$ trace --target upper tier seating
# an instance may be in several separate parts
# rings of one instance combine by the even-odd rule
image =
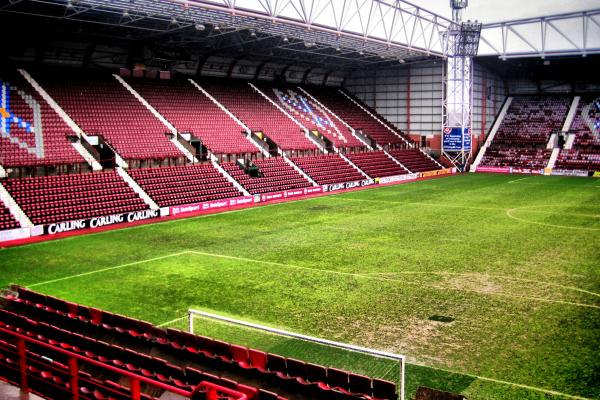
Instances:
[[[25,167],[58,165],[84,163],[85,161],[68,141],[66,136],[74,133],[60,117],[41,97],[20,74],[14,73],[3,83],[9,91],[9,111],[17,117],[30,124],[32,129],[26,129],[16,124],[10,124],[10,132],[0,135],[0,165],[7,167]],[[25,101],[24,97],[39,104],[41,117],[41,126],[35,126],[34,114],[30,105]],[[36,147],[43,149],[43,157],[38,157],[35,151]],[[36,132],[42,136],[42,142],[36,141]]]
[[[241,168],[234,162],[221,164],[225,170],[251,194],[257,194],[309,187],[312,184],[291,166],[282,158],[276,157],[259,160],[253,160],[254,164],[258,166],[263,176],[261,177],[251,177]]]
[[[392,132],[359,106],[354,103],[343,94],[337,90],[333,89],[323,89],[309,88],[307,91],[349,125],[356,130],[361,130],[373,139],[380,145],[394,145],[405,146],[407,142]]]
[[[487,149],[480,165],[491,166],[511,166],[529,168],[542,168],[546,166],[552,152],[545,149],[552,133],[560,130],[568,112],[569,104],[569,97],[531,97],[525,96],[514,98],[503,121],[498,130],[491,146]]]
[[[356,165],[367,174],[373,178],[378,178],[390,176],[406,174],[408,172],[382,151],[375,151],[373,152],[366,152],[362,153],[346,154],[347,157]]]
[[[258,153],[258,148],[250,142],[242,132],[243,128],[199,90],[188,81],[152,81],[136,79],[132,79],[128,82],[140,94],[163,116],[181,132],[189,132],[201,139],[203,144],[212,152],[216,154],[239,154]]]
[[[562,149],[555,165],[556,168],[585,170],[592,171],[600,170],[600,97],[594,96],[582,97],[578,105],[577,112],[569,132],[575,134],[575,139],[573,143],[572,149]]]
[[[142,200],[115,171],[80,174],[36,177],[30,178],[8,179],[3,182],[7,190],[34,224],[44,224],[116,214],[146,209],[147,205]]]
[[[396,150],[390,150],[389,152],[393,157],[404,165],[408,169],[413,172],[418,172],[436,170],[442,168],[418,149],[398,149]]]
[[[195,165],[177,166],[131,170],[130,174],[144,190],[159,206],[163,207],[215,200],[240,196],[241,194],[233,185],[210,164],[193,164]]]
[[[123,159],[150,159],[183,158],[183,154],[167,137],[168,129],[122,85],[112,76],[103,78],[74,75],[63,77],[53,75],[49,76],[34,77],[74,121],[89,135],[101,135]]]
[[[123,370],[187,390],[200,382],[208,381],[246,394],[250,400],[311,400],[315,399],[330,400],[361,399],[370,400],[397,399],[394,383],[300,361],[172,329],[160,329],[146,322],[61,300],[22,288],[13,288],[17,294],[7,294],[4,299],[4,310],[0,309],[0,327],[35,338],[43,342]],[[95,367],[79,373],[86,387],[91,384],[101,393],[114,391],[128,393],[127,383],[119,381],[119,377]],[[10,335],[0,334],[0,375],[17,384],[16,346],[10,342]],[[142,386],[143,400],[161,396],[162,392],[151,392],[149,387]],[[52,355],[45,361],[66,366],[68,362],[65,357]],[[35,347],[39,355],[45,355],[40,347]],[[229,397],[208,397],[212,399],[229,399]],[[32,376],[38,372],[32,369]],[[96,380],[90,380],[90,373]]]
[[[0,230],[15,229],[20,227],[19,223],[16,221],[8,209],[4,205],[0,200]]]
[[[316,182],[321,185],[349,182],[365,179],[363,175],[347,162],[339,154],[329,154],[325,155],[311,156],[292,158],[292,161],[297,165]]]
[[[200,85],[247,126],[254,132],[261,131],[276,143],[283,150],[316,150],[317,146],[307,138],[301,128],[282,112],[245,82],[203,82]]]
[[[275,102],[283,108],[299,122],[305,127],[311,131],[316,130],[327,138],[338,148],[363,148],[366,146],[352,134],[345,126],[313,100],[298,89],[293,87],[275,87],[265,84],[261,84],[257,86]]]

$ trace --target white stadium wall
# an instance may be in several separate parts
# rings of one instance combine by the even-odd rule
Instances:
[[[435,151],[440,151],[440,135],[442,124],[443,63],[437,61],[390,69],[373,71],[359,71],[354,73],[345,80],[344,87],[403,131],[409,133],[412,138]],[[476,63],[474,69],[473,108],[473,132],[478,138],[482,132],[487,133],[505,98],[503,81]],[[483,121],[486,129],[481,129]]]

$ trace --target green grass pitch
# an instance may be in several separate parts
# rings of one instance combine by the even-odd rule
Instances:
[[[470,174],[341,194],[214,215],[172,221],[0,250],[0,286],[16,283],[77,302],[161,324],[184,315],[190,307],[311,335],[407,355],[410,364],[407,368],[408,399],[420,384],[463,393],[470,399],[600,398],[600,180],[573,178]],[[339,354],[317,351],[312,355],[321,362],[384,376],[386,372],[360,357],[346,359]],[[248,337],[249,344],[295,356],[303,349]],[[235,329],[212,328],[213,335],[234,341]],[[448,323],[428,319],[435,314],[455,319]]]

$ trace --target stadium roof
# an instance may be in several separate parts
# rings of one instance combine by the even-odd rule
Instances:
[[[26,17],[37,16],[36,26],[51,37],[64,41],[96,42],[113,41],[139,53],[141,48],[151,48],[155,59],[169,61],[192,59],[201,61],[217,56],[234,64],[243,60],[262,64],[276,62],[280,64],[325,69],[331,72],[388,67],[443,58],[445,46],[444,33],[451,24],[450,19],[403,0],[93,0],[0,0],[0,23],[21,27]],[[484,24],[478,54],[504,57],[545,57],[557,55],[584,55],[600,53],[600,9],[552,16]]]

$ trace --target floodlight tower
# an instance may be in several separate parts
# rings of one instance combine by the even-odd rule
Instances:
[[[444,70],[444,79],[442,129],[442,153],[447,157],[463,171],[468,163],[471,155],[471,128],[472,106],[473,69],[472,58],[477,55],[479,41],[482,23],[469,21],[463,23],[462,18],[463,10],[468,6],[468,0],[449,0],[452,11],[453,21],[446,33],[445,50],[447,60]]]

